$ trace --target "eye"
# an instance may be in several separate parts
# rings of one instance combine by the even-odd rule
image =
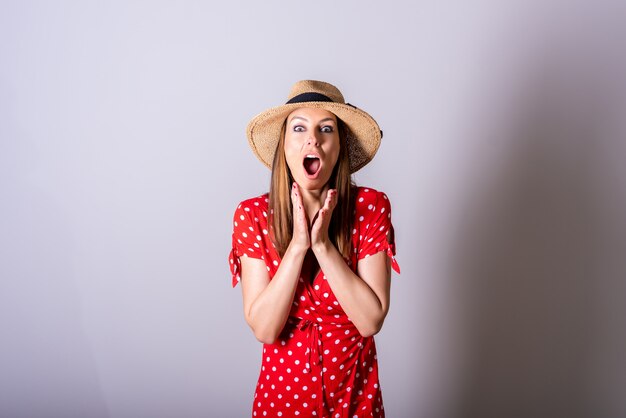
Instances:
[[[293,131],[296,132],[304,132],[305,130],[303,126],[301,125],[297,125],[293,127]]]
[[[324,133],[331,133],[335,130],[334,129],[332,126],[328,125],[321,127],[320,131]]]

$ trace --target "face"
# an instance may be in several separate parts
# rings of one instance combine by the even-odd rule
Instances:
[[[315,190],[322,189],[329,181],[338,158],[340,149],[340,141],[336,116],[327,110],[315,108],[300,108],[293,111],[287,118],[284,144],[286,161],[296,182],[299,186],[309,190]]]

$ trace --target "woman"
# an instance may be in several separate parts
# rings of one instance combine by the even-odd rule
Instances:
[[[365,112],[345,102],[339,90],[328,83],[306,80],[295,84],[285,105],[269,109],[253,119],[248,126],[248,140],[257,157],[272,170],[269,194],[245,200],[237,207],[234,217],[233,247],[229,258],[234,286],[241,281],[245,318],[258,340],[263,343],[263,359],[253,403],[253,416],[284,417],[384,417],[375,346],[373,335],[380,330],[389,308],[391,266],[399,273],[396,261],[389,201],[385,194],[372,189],[357,187],[351,182],[351,174],[369,162],[377,151],[382,135],[377,123]]]

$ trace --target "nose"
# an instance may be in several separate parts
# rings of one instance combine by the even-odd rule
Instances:
[[[320,146],[319,145],[319,142],[317,138],[314,133],[311,133],[308,137],[306,143],[308,145],[312,145],[316,147]]]

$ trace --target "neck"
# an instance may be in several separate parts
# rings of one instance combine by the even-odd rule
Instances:
[[[315,217],[324,204],[329,186],[327,185],[321,189],[315,190],[311,190],[301,189],[301,193],[304,205],[307,211],[307,215],[310,222],[312,222]]]

